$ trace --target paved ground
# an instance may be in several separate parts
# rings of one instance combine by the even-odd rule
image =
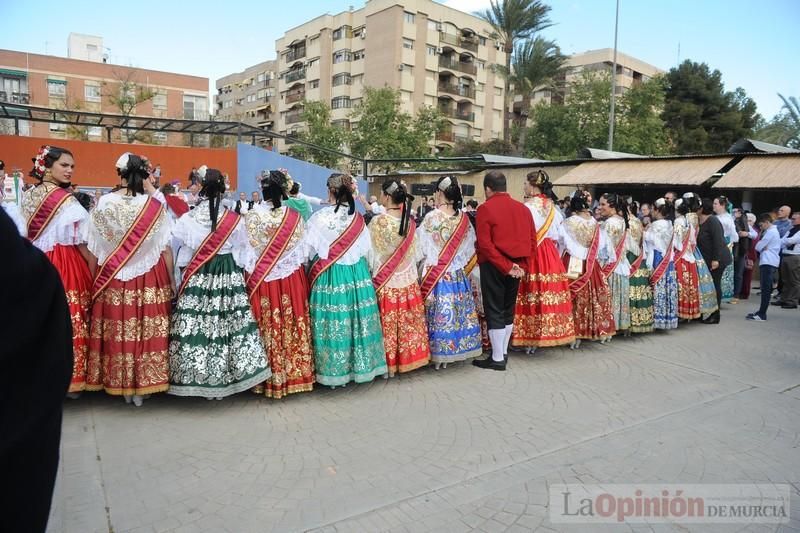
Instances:
[[[484,371],[462,364],[438,372],[426,369],[392,380],[334,390],[322,389],[275,402],[245,394],[220,402],[159,396],[138,409],[101,394],[66,403],[61,466],[49,531],[57,532],[327,531],[529,531],[534,529],[580,531],[730,531],[738,529],[705,526],[567,527],[549,521],[547,487],[553,483],[792,483],[794,515],[784,531],[800,531],[800,312],[772,308],[768,323],[751,323],[742,319],[753,305],[727,306],[721,326],[689,325],[676,331],[613,341],[608,347],[590,343],[580,350],[546,349],[531,357],[514,353],[506,373]],[[772,532],[776,526],[748,528]]]

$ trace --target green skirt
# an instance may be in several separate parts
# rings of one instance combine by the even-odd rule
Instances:
[[[630,330],[634,333],[641,333],[652,332],[654,328],[653,291],[650,282],[650,278],[652,271],[646,267],[644,260],[635,273],[630,276]],[[628,251],[628,261],[632,263],[638,258]]]
[[[246,293],[242,271],[235,263],[231,254],[215,256],[190,278],[185,289],[178,299],[171,326],[169,351],[170,361],[170,394],[182,396],[223,397],[247,390],[269,378],[271,374],[265,350]]]
[[[352,381],[360,383],[369,381],[388,372],[385,358],[384,343],[376,295],[366,262],[363,258],[353,265],[334,264],[318,277],[310,291],[310,313],[315,357],[316,379],[318,383],[329,386],[340,386]]]

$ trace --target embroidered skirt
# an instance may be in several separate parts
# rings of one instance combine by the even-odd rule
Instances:
[[[588,282],[579,291],[572,291],[573,317],[575,328],[575,337],[579,339],[596,340],[615,335],[616,329],[612,308],[610,291],[606,280],[603,275],[599,264],[595,261],[593,270]],[[566,266],[569,261],[569,254],[565,254],[563,260]]]
[[[678,283],[678,306],[677,313],[679,319],[684,319],[691,320],[699,318],[701,314],[700,307],[699,281],[697,267],[696,263],[689,262],[684,259],[679,259],[675,264],[676,276]]]
[[[242,271],[235,263],[230,253],[216,256],[199,269],[189,280],[183,292],[178,299],[171,326],[169,351],[170,385],[169,393],[182,396],[223,397],[247,390],[267,380],[271,374],[263,344],[245,290]]]
[[[268,397],[279,399],[290,394],[312,390],[315,379],[308,297],[308,284],[304,268],[300,266],[295,272],[286,278],[262,282],[249,300],[268,358],[272,374],[260,390]]]
[[[168,390],[169,364],[168,344],[172,294],[169,274],[164,259],[160,258],[154,267],[146,273],[127,281],[113,279],[94,301],[91,314],[90,363],[90,374],[102,376],[102,386],[109,395],[141,395],[162,392]]]
[[[321,274],[310,290],[310,310],[317,382],[323,385],[332,386],[344,385],[351,381],[359,383],[367,382],[388,372],[384,349],[384,343],[375,291],[366,262],[363,258],[353,265],[334,264]]]
[[[525,347],[541,347],[562,345],[571,343],[575,337],[575,330],[573,318],[572,299],[564,266],[551,239],[545,239],[537,247],[535,257],[526,264],[526,275],[521,279],[515,310],[513,336],[511,342],[512,346]]]
[[[436,363],[446,363],[461,361],[481,355],[482,351],[481,329],[479,324],[471,285],[463,270],[462,268],[454,272],[446,272],[433,288],[425,302],[431,360]]]
[[[607,280],[608,281],[612,304],[612,309],[617,332],[630,329],[631,325],[630,290],[630,281],[628,276],[612,273]]]
[[[632,333],[643,333],[652,332],[654,328],[653,307],[653,291],[650,283],[651,269],[647,268],[643,260],[638,269],[632,273],[629,279],[630,296],[631,325],[630,329]],[[629,251],[628,256],[629,262],[633,263],[638,258]]]
[[[89,338],[89,328],[92,281],[88,266],[77,246],[56,245],[53,249],[45,254],[59,273],[65,292],[70,313],[73,336],[73,369],[69,392],[77,392],[85,390],[98,390],[102,389],[99,373],[93,374],[88,374]],[[99,370],[99,364],[92,364],[92,368],[95,373]]]
[[[721,297],[722,301],[727,303],[734,295],[734,266],[732,261],[724,270],[721,280]],[[729,243],[727,246],[729,251],[732,251],[733,245]]]
[[[695,264],[697,268],[698,278],[698,286],[701,315],[704,319],[719,309],[716,298],[716,289],[710,271],[701,254],[698,248],[694,249]]]
[[[661,329],[665,330],[677,328],[678,324],[677,308],[678,306],[678,288],[674,265],[671,261],[666,271],[658,282],[654,285],[654,325],[655,329]],[[662,254],[656,250],[654,253],[654,268],[658,266],[662,259]]]
[[[385,350],[386,363],[390,374],[407,372],[427,365],[430,359],[425,311],[418,283],[414,283],[406,287],[400,288],[385,287],[378,292],[377,298],[381,319]]]

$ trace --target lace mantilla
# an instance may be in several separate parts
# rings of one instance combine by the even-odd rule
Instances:
[[[426,215],[418,231],[424,259],[424,266],[433,266],[437,264],[440,252],[458,225],[461,216],[467,216],[461,213],[456,216],[450,216],[438,209],[434,209]],[[466,234],[447,272],[453,273],[465,267],[475,252],[476,234],[470,223]]]
[[[174,227],[173,235],[180,247],[178,254],[177,266],[182,267],[187,266],[195,252],[209,234],[212,226],[207,201],[202,201],[197,207],[181,216]],[[240,216],[237,226],[218,252],[219,255],[231,253],[235,262],[240,268],[244,268],[253,262],[253,250],[250,245],[246,227],[243,219]],[[227,210],[223,208],[219,211],[218,221],[222,219],[223,215]]]
[[[259,204],[246,213],[244,217],[250,244],[254,249],[253,260],[245,269],[250,273],[254,270],[256,262],[277,230],[288,207],[284,206],[274,210],[267,204]],[[291,236],[283,253],[265,279],[266,282],[285,278],[291,275],[309,258],[310,250],[306,237],[307,233],[305,224],[302,219]]]
[[[400,245],[406,237],[399,235],[400,220],[388,214],[384,214],[373,217],[368,227],[370,233],[372,246],[368,254],[368,261],[372,275],[376,274],[378,270]],[[412,247],[385,286],[392,288],[401,288],[406,287],[418,281],[417,264],[423,259],[423,255],[418,230],[415,234]]]
[[[355,215],[349,215],[346,206],[340,206],[338,212],[334,212],[334,206],[327,206],[314,213],[307,222],[308,242],[314,252],[322,259],[327,259],[331,245],[347,228]],[[369,231],[365,227],[353,245],[336,262],[343,265],[352,265],[358,262],[362,257],[366,258],[371,246]]]
[[[71,246],[86,243],[86,233],[89,214],[80,204],[76,198],[70,196],[59,208],[50,222],[45,229],[33,243],[38,248],[44,252],[50,252],[57,245]],[[27,224],[47,193],[56,188],[56,185],[49,183],[43,183],[23,193],[22,210]]]

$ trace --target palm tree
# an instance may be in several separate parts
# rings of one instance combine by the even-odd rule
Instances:
[[[754,133],[754,137],[759,140],[792,148],[800,148],[800,101],[795,97],[785,97],[779,93],[778,95],[784,103],[780,113],[773,118],[770,122],[765,124]]]
[[[531,40],[526,40],[518,44],[515,48],[512,60],[512,69],[510,73],[504,71],[504,67],[500,69],[500,74],[509,79],[514,88],[514,93],[522,96],[521,113],[522,120],[520,137],[518,143],[518,151],[521,152],[525,139],[526,122],[528,117],[534,92],[540,89],[555,89],[557,78],[565,72],[567,58],[560,50],[554,41],[538,36]]]
[[[783,107],[786,111],[786,121],[789,126],[789,137],[786,141],[785,145],[796,147],[800,144],[800,101],[795,97],[785,97],[778,92],[778,95],[784,103]]]
[[[516,43],[522,40],[531,38],[536,33],[552,25],[548,15],[551,8],[539,0],[490,0],[490,8],[477,14],[491,25],[495,33],[494,38],[504,43],[505,61],[505,72],[511,72],[511,59]],[[506,77],[504,85],[504,123],[503,138],[508,143],[510,132],[509,97],[510,79]]]

